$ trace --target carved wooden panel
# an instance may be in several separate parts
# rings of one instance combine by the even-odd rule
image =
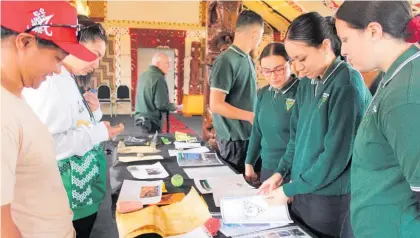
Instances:
[[[166,48],[175,49],[175,56],[177,59],[176,67],[177,95],[177,103],[180,104],[182,103],[184,79],[184,69],[185,45],[186,31],[180,30],[172,30],[150,29],[136,29],[130,28],[131,61],[131,85],[132,95],[131,93],[133,111],[135,106],[135,100],[137,87],[138,75],[138,48]]]
[[[204,81],[203,86],[204,100],[203,131],[203,139],[209,143],[209,145],[216,149],[217,147],[215,139],[215,133],[212,122],[212,116],[209,107],[209,102],[210,86],[209,77],[211,73],[211,68],[214,60],[222,51],[226,50],[233,41],[236,22],[238,16],[242,9],[243,5],[242,1],[231,1],[211,0],[208,6],[207,13],[207,32],[206,57],[206,68],[204,74]]]
[[[101,84],[105,84],[110,85],[111,89],[115,89],[116,87],[115,63],[115,36],[111,35],[108,35],[107,47],[106,52],[102,60],[100,61],[99,68],[95,70],[94,74],[92,76],[92,81],[94,84],[94,88]]]
[[[90,12],[89,17],[96,22],[104,22],[106,15],[105,8],[106,10],[106,3],[105,1],[91,0],[86,2],[89,8]]]

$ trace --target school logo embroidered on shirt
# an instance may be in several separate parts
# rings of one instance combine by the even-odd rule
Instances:
[[[325,103],[330,95],[327,93],[323,93],[321,100],[321,102],[319,106],[319,108]]]
[[[293,106],[295,102],[295,99],[287,98],[286,99],[286,110],[289,111]]]

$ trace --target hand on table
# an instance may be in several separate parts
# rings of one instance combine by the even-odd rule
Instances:
[[[287,197],[284,192],[283,187],[284,186],[281,186],[273,191],[273,192],[269,194],[264,197],[266,202],[270,205],[284,205],[290,202],[291,202],[291,198]]]
[[[271,194],[274,190],[280,186],[283,180],[283,179],[280,173],[274,173],[270,178],[265,181],[264,182],[259,188],[258,194],[262,194],[266,195]]]
[[[254,184],[258,178],[258,177],[254,170],[253,166],[249,164],[245,164],[245,179],[252,184]]]
[[[88,91],[83,95],[90,108],[93,112],[97,110],[100,106],[99,100],[95,94],[89,91]]]

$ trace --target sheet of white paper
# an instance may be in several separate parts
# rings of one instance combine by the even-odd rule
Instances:
[[[227,237],[237,236],[241,235],[248,234],[260,231],[276,228],[283,226],[283,224],[273,224],[275,223],[269,224],[227,224],[223,223],[221,214],[219,213],[212,213],[212,217],[217,219],[221,222],[221,226],[219,230],[221,232]]]
[[[210,152],[210,149],[204,146],[202,146],[200,147],[194,148],[185,150],[182,152],[187,153],[203,153]]]
[[[253,187],[246,182],[242,174],[238,174],[236,175],[229,176],[215,177],[204,179],[194,179],[194,182],[198,190],[203,194],[207,194],[212,193],[213,189],[222,188],[220,189],[227,190],[233,190],[245,188],[249,188],[252,189]]]
[[[193,168],[185,168],[184,171],[188,176],[190,179],[201,178],[207,178],[224,176],[235,175],[236,173],[227,166],[215,166],[211,167]]]
[[[127,167],[128,171],[132,174],[132,176],[138,179],[148,179],[161,178],[165,178],[169,176],[169,175],[160,162],[150,165],[141,165],[129,166]]]
[[[142,157],[136,156],[120,156],[118,157],[120,162],[132,162],[139,161],[156,160],[160,160],[165,159],[162,156],[158,155],[153,155],[149,156],[140,156]]]
[[[213,199],[216,207],[220,207],[220,201],[222,198],[229,197],[236,197],[253,196],[257,194],[258,190],[259,189],[251,188],[243,188],[229,189],[225,189],[222,187],[217,187],[212,190],[213,195]]]
[[[156,181],[142,181],[128,180],[124,180],[119,196],[118,201],[140,201],[143,205],[151,204],[155,204],[161,201],[162,193],[162,180]]]
[[[255,237],[262,238],[274,238],[272,237],[279,238],[285,237],[290,238],[311,238],[313,237],[309,235],[299,227],[297,226],[286,226],[288,227],[284,227],[267,230],[255,232],[237,236],[233,236],[232,238],[257,238]]]
[[[175,141],[174,143],[175,147],[175,149],[183,149],[196,148],[201,147],[201,144],[199,143],[191,143],[179,142]]]
[[[293,222],[289,214],[288,209],[286,205],[269,206],[262,195],[253,196],[224,198],[220,200],[221,214],[222,214],[223,222],[227,224],[261,224],[265,223],[288,224]]]
[[[212,238],[211,234],[206,230],[207,229],[203,227],[199,227],[188,233],[174,236],[169,236],[166,238]]]
[[[190,149],[182,150],[168,150],[169,156],[177,156],[179,152],[190,153],[203,153],[210,152],[209,148],[205,147],[206,146],[203,146],[199,147]]]

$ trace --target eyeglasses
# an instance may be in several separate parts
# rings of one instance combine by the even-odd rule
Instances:
[[[265,77],[271,77],[272,73],[274,73],[276,75],[284,75],[287,67],[289,66],[289,61],[284,65],[279,65],[275,67],[275,68],[271,70],[267,69],[264,68],[260,70],[261,74]]]

